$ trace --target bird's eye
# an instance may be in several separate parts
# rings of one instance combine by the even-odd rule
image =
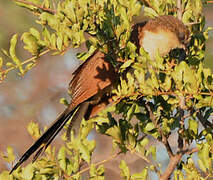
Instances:
[[[179,35],[179,39],[182,41],[186,40],[185,39],[185,33],[184,32],[180,32]]]

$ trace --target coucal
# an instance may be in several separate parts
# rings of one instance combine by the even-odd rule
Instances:
[[[106,58],[106,55],[100,51],[96,51],[93,55],[86,60],[74,73],[74,75],[69,85],[69,90],[72,96],[72,100],[68,107],[65,110],[44,133],[23,155],[10,172],[11,174],[16,169],[36,151],[33,161],[35,161],[38,157],[48,146],[71,117],[72,117],[72,123],[79,120],[85,116],[90,117],[94,115],[107,104],[109,103],[107,98],[105,98],[107,94],[115,83],[118,78],[118,75],[114,68]],[[138,48],[143,47],[150,57],[150,58],[154,60],[158,51],[160,56],[164,56],[172,50],[177,48],[181,48],[185,49],[189,38],[189,32],[185,25],[178,19],[172,16],[164,15],[148,21],[134,25],[132,31],[131,40]]]

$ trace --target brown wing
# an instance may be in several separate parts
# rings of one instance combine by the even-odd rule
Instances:
[[[76,107],[78,105],[93,96],[98,93],[106,87],[112,84],[115,80],[116,76],[115,77],[115,72],[113,66],[106,60],[105,55],[101,52],[98,51],[95,53],[87,60],[74,72],[74,76],[69,85],[69,90],[71,94],[72,98],[72,102],[70,106],[70,108]]]

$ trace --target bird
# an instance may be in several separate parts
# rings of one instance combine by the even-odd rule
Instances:
[[[68,106],[58,117],[52,124],[22,156],[19,160],[13,167],[10,172],[10,175],[15,170],[34,153],[33,162],[38,158],[41,153],[45,151],[48,146],[53,140],[67,122],[72,117],[70,128],[76,121],[80,121],[85,115],[87,118],[92,117],[98,113],[103,108],[110,103],[109,99],[111,90],[116,86],[116,82],[118,82],[119,76],[117,72],[107,58],[107,55],[99,50],[96,50],[93,54],[74,71],[72,79],[69,84],[69,93],[71,94],[72,100]],[[189,42],[189,31],[182,21],[175,17],[170,15],[162,15],[150,20],[133,25],[130,40],[135,44],[137,48],[143,47],[145,51],[150,55],[150,59],[154,60],[158,52],[161,57],[167,54],[172,50],[177,48],[186,49]]]

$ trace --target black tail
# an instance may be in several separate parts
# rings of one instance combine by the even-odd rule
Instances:
[[[20,159],[15,165],[10,172],[10,174],[16,169],[25,161],[35,152],[37,152],[36,153],[33,159],[33,162],[37,159],[42,152],[45,151],[48,146],[59,132],[70,118],[71,118],[73,114],[77,108],[76,108],[72,110],[66,109],[55,121],[44,133],[30,148],[26,151]]]

